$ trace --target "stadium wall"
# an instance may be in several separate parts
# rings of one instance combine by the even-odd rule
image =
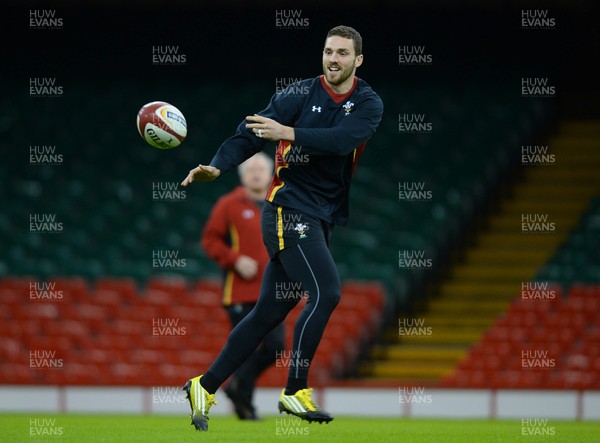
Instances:
[[[323,388],[318,393],[317,401],[323,408],[341,416],[366,416],[410,418],[495,419],[515,419],[538,418],[562,420],[600,420],[600,391],[545,390],[425,389],[418,393],[414,391],[407,392],[392,388]],[[189,413],[189,407],[180,387],[69,387],[35,386],[1,386],[0,391],[0,412],[39,413],[101,413],[160,414],[185,415]],[[269,414],[275,411],[280,391],[272,388],[258,388],[255,404],[260,414]],[[223,393],[217,392],[217,399],[223,402],[210,413],[216,415],[226,415],[234,413]]]

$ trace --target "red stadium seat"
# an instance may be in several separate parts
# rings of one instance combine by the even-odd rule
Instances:
[[[89,296],[90,288],[86,279],[79,277],[62,277],[51,277],[46,281],[49,283],[54,283],[56,290],[63,291],[64,293],[64,297],[71,301],[84,299]]]
[[[193,291],[204,291],[216,293],[222,293],[222,284],[220,281],[212,280],[198,280],[193,287]]]
[[[57,290],[64,291],[64,299],[52,301],[30,301],[27,296],[32,278],[5,278],[0,280],[0,285],[5,321],[0,324],[0,373],[5,383],[32,383],[124,385],[131,384],[155,385],[180,383],[182,374],[193,374],[208,367],[222,348],[231,329],[228,315],[222,306],[220,282],[197,281],[190,288],[184,280],[155,277],[149,281],[143,294],[134,279],[103,277],[91,285],[81,278],[56,277],[53,281]],[[332,373],[341,373],[357,360],[360,340],[368,341],[378,323],[384,296],[381,286],[361,283],[351,288],[332,317],[311,371],[318,380],[328,380]],[[65,370],[48,372],[29,370],[24,350],[52,350],[65,361]],[[156,322],[175,322],[186,331],[174,336],[155,334],[153,328]],[[291,346],[293,327],[307,301],[303,299],[286,319],[288,350]],[[272,368],[263,380],[275,386],[284,385],[288,368]]]
[[[113,289],[96,289],[93,293],[89,301],[99,305],[106,306],[121,306],[127,300],[120,291]]]
[[[169,277],[153,277],[148,281],[146,286],[147,290],[159,290],[167,293],[175,300],[186,297],[189,291],[187,280],[185,278],[177,276],[171,276]]]
[[[441,381],[442,386],[482,387],[486,385],[501,388],[530,388],[591,389],[600,384],[600,318],[600,295],[597,285],[573,285],[567,298],[562,298],[562,292],[557,289],[555,300],[528,301],[519,299],[512,303],[504,314],[498,317],[491,328],[487,330],[482,339],[457,365],[455,372]],[[525,351],[542,352],[547,353],[547,357],[554,360],[554,367],[548,369],[522,368],[521,353]],[[490,381],[486,384],[482,378],[482,373],[487,373]]]
[[[597,297],[600,293],[598,290],[598,286],[591,285],[587,284],[575,284],[570,287],[568,298],[582,298],[584,299]]]
[[[36,277],[32,276],[10,277],[6,277],[0,278],[0,290],[4,289],[8,289],[16,291],[19,293],[24,294],[28,292],[30,288],[30,283],[38,281]]]
[[[214,291],[200,290],[196,290],[191,293],[192,300],[190,301],[195,305],[201,307],[213,307],[222,306],[222,296],[221,292]]]
[[[6,287],[4,288],[0,288],[0,300],[4,306],[12,306],[17,305],[22,302],[24,298],[24,294],[29,294],[29,288],[24,291],[14,288]]]
[[[95,290],[111,290],[121,294],[122,298],[131,302],[135,302],[138,297],[138,286],[135,280],[131,278],[124,278],[104,277],[98,279],[95,284]]]
[[[165,306],[170,306],[173,302],[171,293],[165,291],[161,289],[147,289],[142,295],[139,300],[140,304],[148,305]]]

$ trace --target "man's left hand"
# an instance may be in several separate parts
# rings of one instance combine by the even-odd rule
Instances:
[[[270,141],[274,141],[285,140],[293,142],[295,138],[294,130],[292,127],[284,126],[272,119],[261,116],[255,114],[255,115],[246,117],[246,120],[253,122],[245,125],[247,128],[252,130],[257,137]]]

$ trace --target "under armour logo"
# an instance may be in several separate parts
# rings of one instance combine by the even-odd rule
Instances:
[[[312,112],[318,112],[320,113],[321,111],[321,107],[320,106],[318,107],[316,106],[312,106]]]

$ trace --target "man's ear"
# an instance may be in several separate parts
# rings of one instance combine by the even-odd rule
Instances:
[[[364,58],[362,54],[361,54],[357,56],[355,62],[355,67],[360,67],[362,65],[363,61]]]

